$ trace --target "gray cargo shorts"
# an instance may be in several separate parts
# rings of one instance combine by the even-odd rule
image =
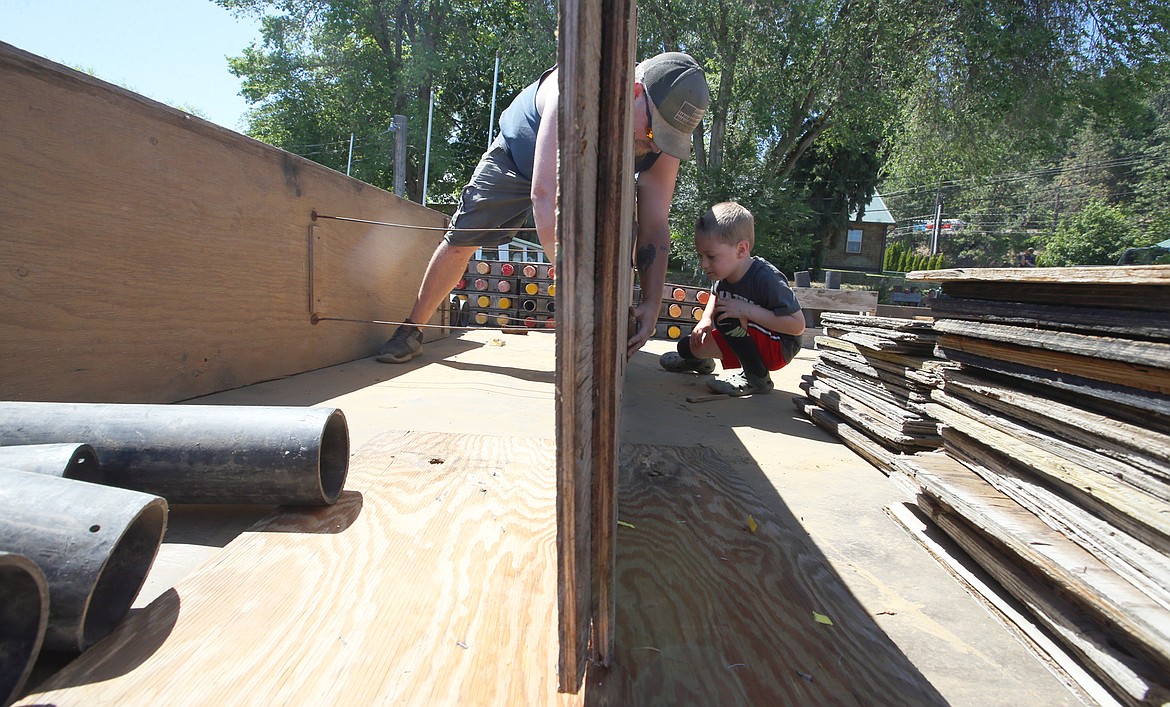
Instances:
[[[473,230],[449,230],[443,238],[453,246],[497,246],[508,242],[517,235],[515,230],[494,231],[473,229],[519,229],[526,225],[532,210],[531,193],[531,181],[517,172],[515,164],[502,139],[498,137],[481,158],[469,183],[463,188],[457,208],[449,228]],[[534,232],[531,240],[536,240]]]

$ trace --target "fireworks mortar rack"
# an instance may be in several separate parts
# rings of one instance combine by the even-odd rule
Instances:
[[[539,329],[555,329],[556,297],[555,266],[545,263],[531,263],[473,259],[452,293],[460,301],[460,326],[472,326]],[[666,283],[654,338],[677,340],[689,334],[701,317],[710,293],[706,288]]]
[[[555,329],[556,300],[555,266],[545,263],[530,263],[472,259],[467,271],[452,293],[461,301],[459,326],[510,327],[522,327],[532,329]]]
[[[655,333],[652,338],[676,340],[689,335],[701,318],[711,294],[709,290],[705,288],[667,283],[664,287],[664,294]]]

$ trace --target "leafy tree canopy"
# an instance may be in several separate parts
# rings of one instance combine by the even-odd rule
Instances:
[[[713,102],[695,141],[695,160],[684,164],[671,218],[677,257],[686,259],[695,217],[717,200],[737,199],[757,215],[758,252],[788,271],[816,267],[819,241],[880,189],[901,225],[894,238],[909,250],[922,250],[925,242],[912,226],[932,218],[936,201],[967,225],[939,243],[950,263],[1001,266],[1026,246],[1057,249],[1056,228],[1096,202],[1115,207],[1139,237],[1170,230],[1170,135],[1167,130],[1170,7],[1159,0],[1013,0],[941,3],[930,0],[644,0],[638,4],[638,60],[661,51],[687,51],[706,68]],[[248,134],[344,171],[353,134],[355,176],[385,188],[392,184],[390,120],[395,113],[408,116],[408,197],[420,198],[430,94],[435,95],[428,200],[453,201],[487,143],[495,58],[502,64],[495,114],[556,58],[556,4],[541,0],[214,0],[233,11],[264,17],[262,37],[230,62],[253,106]]]

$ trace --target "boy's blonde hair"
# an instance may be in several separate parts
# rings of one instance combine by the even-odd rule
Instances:
[[[732,246],[742,240],[747,242],[750,248],[754,247],[754,217],[746,208],[735,202],[721,202],[711,207],[708,211],[698,218],[695,226],[696,237],[701,234]]]

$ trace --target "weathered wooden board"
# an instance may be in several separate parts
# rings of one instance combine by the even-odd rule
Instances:
[[[1000,376],[1008,385],[1021,386],[1050,395],[1076,406],[1170,434],[1170,397],[1124,385],[1119,385],[1052,370],[1010,362],[950,348],[947,352],[948,360],[979,371],[983,375]]]
[[[1078,355],[1128,363],[1137,366],[1170,369],[1170,344],[1158,342],[1098,336],[989,323],[960,320],[940,319],[935,325],[936,330],[943,333],[973,338],[978,338]]]
[[[793,287],[792,289],[802,309],[816,311],[833,311],[859,313],[876,311],[878,296],[877,291],[828,289],[807,287]]]
[[[1115,335],[1130,338],[1170,340],[1170,312],[1128,310],[1106,307],[1078,307],[1059,305],[1049,305],[956,298],[939,298],[932,303],[931,310],[935,316],[941,318],[975,320],[1012,325]]]
[[[1095,412],[1048,397],[1001,385],[993,380],[982,379],[961,371],[951,370],[944,373],[942,390],[948,394],[983,405],[996,412],[1049,432],[1068,442],[1124,463],[1153,477],[1145,484],[1135,481],[1138,486],[1170,501],[1170,487],[1164,485],[1170,482],[1170,435]],[[1165,487],[1155,492],[1154,487]]]
[[[778,496],[760,496],[752,482],[710,448],[631,445],[623,445],[618,556],[617,654],[609,670],[592,665],[586,680],[586,703],[593,705],[663,704],[668,705],[941,705],[942,698],[902,654],[857,601]],[[749,514],[758,528],[749,530]],[[818,613],[832,624],[817,622]]]
[[[850,379],[821,374],[804,377],[805,384],[819,388],[819,397],[827,397],[837,400],[848,400],[852,404],[863,405],[869,413],[881,419],[885,424],[898,429],[904,433],[918,435],[928,434],[935,435],[937,423],[921,414],[907,408],[905,403],[885,394],[869,385],[855,386]]]
[[[871,394],[876,395],[904,407],[908,407],[912,404],[929,401],[928,394],[908,390],[903,386],[899,386],[882,379],[870,377],[849,367],[838,366],[832,361],[823,358],[817,360],[813,367],[813,374],[818,378],[829,378],[839,381],[844,385],[860,388]]]
[[[793,398],[793,404],[815,424],[838,438],[848,447],[872,465],[889,476],[894,468],[894,460],[900,456],[857,430],[849,423],[837,415],[821,407],[814,402],[804,398]]]
[[[1140,311],[1166,311],[1170,306],[1170,289],[1163,284],[1155,285],[1140,285],[1111,283],[1098,285],[1031,282],[948,282],[943,285],[943,292],[950,297],[1007,302],[1018,302],[1059,306],[1093,307],[1106,302],[1110,307]]]
[[[838,350],[822,350],[816,366],[827,365],[847,369],[858,375],[874,379],[877,384],[889,390],[892,394],[911,397],[927,395],[933,386],[924,383],[920,380],[907,377],[913,370],[896,364],[891,364],[872,356],[861,356]]]
[[[942,337],[939,346],[946,357],[951,358],[950,351],[955,350],[1002,361],[1124,386],[1128,386],[1165,395],[1170,394],[1170,371],[1165,368],[1066,352],[975,337],[947,334]]]
[[[598,93],[601,56],[600,49],[601,3],[567,1],[560,18],[559,63],[557,225],[557,262],[558,284],[556,353],[557,501],[557,550],[559,566],[558,595],[560,643],[558,677],[561,690],[576,690],[584,672],[595,609],[592,603],[594,586],[593,569],[594,478],[595,442],[601,432],[595,429],[594,395],[598,390],[594,322],[606,314],[595,311],[601,264],[596,261],[598,182]]]
[[[1065,679],[1068,686],[1081,696],[1084,702],[1102,707],[1116,707],[1121,704],[1101,685],[1100,681],[1082,666],[1060,642],[1027,612],[1027,608],[1013,599],[1000,584],[984,572],[977,572],[978,568],[961,549],[957,551],[939,530],[921,510],[909,504],[892,504],[884,510],[894,520],[974,596],[982,600],[992,613],[1037,654],[1047,659],[1049,666]],[[912,465],[917,457],[908,458]],[[899,471],[905,471],[899,463]]]
[[[616,601],[615,593],[618,474],[623,382],[627,364],[628,313],[633,289],[631,259],[634,239],[635,209],[633,165],[632,91],[635,47],[635,0],[602,0],[601,62],[599,94],[597,231],[594,240],[596,271],[594,338],[594,372],[595,376],[592,511],[592,571],[590,660],[607,666],[614,654]]]
[[[960,298],[1061,306],[1090,307],[1107,306],[1113,308],[1157,312],[1170,312],[1170,266],[1161,266],[1038,268],[961,269],[908,273],[907,279],[942,282],[945,295]]]
[[[933,328],[933,322],[928,319],[913,319],[852,314],[837,312],[825,312],[821,318],[821,322],[826,325],[833,325],[842,328],[856,327],[888,329],[894,331],[905,331],[929,333]]]
[[[914,271],[906,274],[906,279],[938,282],[946,284],[972,282],[1011,283],[1013,287],[1005,288],[1010,291],[1018,284],[1028,283],[1049,284],[1081,284],[1090,286],[1115,285],[1126,287],[1143,285],[1164,286],[1170,285],[1170,265],[1149,265],[1145,266],[1095,266],[1036,268],[961,268],[925,271]]]
[[[904,431],[902,425],[890,424],[882,410],[869,407],[854,398],[844,396],[815,384],[801,384],[802,389],[822,406],[848,421],[857,429],[894,451],[908,453],[938,448],[942,443],[941,439],[933,430],[917,434],[912,431]]]
[[[227,546],[213,560],[134,616],[26,698],[23,704],[92,705],[202,704],[206,705],[537,704],[571,703],[557,696],[556,550],[554,452],[551,440],[424,433],[392,433],[372,440],[355,455],[345,492],[333,508],[281,509]]]
[[[1139,660],[1117,646],[1105,630],[1061,591],[1024,570],[1015,562],[1014,556],[965,521],[963,517],[929,495],[921,494],[918,498],[919,505],[935,523],[1008,591],[1022,603],[1036,619],[1063,643],[1126,705],[1161,704],[1170,697],[1170,691],[1156,669],[1147,662]],[[899,458],[897,465],[916,479],[939,472],[956,474],[959,464],[943,455],[920,456]]]
[[[949,406],[932,403],[925,406],[926,412],[941,422],[977,440],[986,447],[1012,460],[1019,468],[1038,475],[1060,488],[1087,508],[1093,509],[1111,522],[1163,552],[1170,552],[1170,513],[1165,502],[1098,470],[1070,460],[1056,453],[1051,446],[1040,444],[1004,430],[1004,424],[992,425],[995,420],[978,418],[954,410]]]
[[[1022,444],[1018,451],[1024,451],[1030,445],[1080,467],[1108,477],[1167,504],[1167,513],[1170,513],[1170,490],[1164,480],[1152,475],[1128,462],[1103,454],[1096,448],[1063,438],[1060,434],[1037,428],[1009,415],[1003,415],[997,408],[986,405],[984,400],[955,396],[943,390],[934,390],[932,394],[932,399],[959,413],[1001,432]]]
[[[959,364],[938,358],[933,355],[915,355],[893,351],[884,351],[868,349],[833,336],[817,336],[814,341],[819,349],[830,349],[855,355],[869,363],[880,362],[891,364],[886,370],[893,372],[903,370],[907,376],[920,373],[930,378],[929,388],[934,386],[937,377],[934,373],[942,368],[957,368]]]
[[[868,350],[897,352],[902,353],[918,353],[929,352],[933,350],[936,338],[923,336],[916,333],[894,331],[874,328],[852,327],[848,329],[842,329],[831,326],[825,326],[825,333],[831,337],[835,337]]]
[[[443,232],[313,220],[312,211],[401,224],[443,227],[445,216],[316,164],[0,42],[0,120],[5,136],[0,145],[0,255],[7,275],[1,279],[0,372],[5,398],[25,400],[165,403],[371,356],[392,328],[368,322],[406,317],[431,254]],[[311,314],[357,321],[312,321]]]
[[[1138,654],[1154,671],[1149,677],[1168,674],[1170,663],[1170,612],[1152,602],[1087,552],[1044,524],[1013,501],[997,491],[971,471],[958,465],[936,463],[928,470],[920,466],[915,478],[930,499],[956,515],[1009,558],[1008,563],[1017,562],[1044,585],[1056,589],[1094,620],[1111,638]],[[941,514],[928,504],[927,509],[937,521]],[[1166,694],[1164,684],[1158,686],[1158,693]]]
[[[557,446],[560,655],[558,675],[561,690],[577,692],[589,658],[603,664],[612,660],[614,563],[617,514],[617,451],[630,300],[634,213],[631,103],[634,47],[634,6],[632,0],[605,0],[597,4],[570,0],[561,5],[559,33],[557,236],[558,241]]]
[[[1053,528],[1083,547],[1164,608],[1170,611],[1170,557],[1135,538],[1117,526],[1084,509],[1056,491],[1040,477],[1018,469],[1007,459],[966,435],[953,429],[946,429],[945,438],[947,454],[965,465],[1002,493],[1010,497]]]

